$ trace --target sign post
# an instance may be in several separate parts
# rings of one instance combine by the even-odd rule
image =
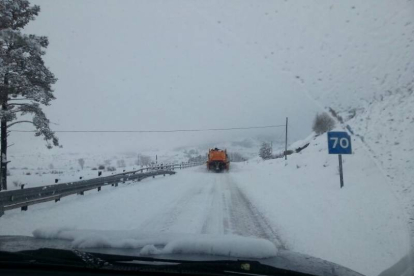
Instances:
[[[343,173],[342,159],[342,155],[340,153],[338,156],[339,161],[339,165],[340,179],[340,187],[342,188],[344,186]]]
[[[344,185],[343,173],[342,158],[342,154],[352,154],[351,138],[350,137],[347,132],[342,132],[335,131],[331,132],[328,132],[327,137],[328,135],[328,150],[329,154],[338,154],[339,165],[340,181],[340,187],[342,188]]]

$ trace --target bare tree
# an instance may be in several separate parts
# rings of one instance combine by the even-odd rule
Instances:
[[[324,113],[318,114],[316,116],[313,123],[312,130],[318,135],[322,134],[333,129],[335,126],[335,122],[325,111]]]

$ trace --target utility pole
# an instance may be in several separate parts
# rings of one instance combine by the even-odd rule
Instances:
[[[286,122],[285,137],[285,160],[287,160],[287,147],[288,131],[288,117],[286,117]]]

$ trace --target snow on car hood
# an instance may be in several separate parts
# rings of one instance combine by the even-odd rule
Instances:
[[[37,238],[50,239],[61,239],[71,241],[74,248],[115,248],[138,249],[141,255],[170,254],[192,254],[213,255],[246,258],[266,258],[276,256],[278,251],[275,245],[271,242],[264,239],[231,235],[190,234],[164,233],[145,233],[135,230],[117,231],[84,230],[65,228],[42,228],[34,231],[33,236]]]

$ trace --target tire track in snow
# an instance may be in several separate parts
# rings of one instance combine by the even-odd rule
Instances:
[[[274,243],[279,249],[286,249],[286,245],[282,240],[277,232],[260,212],[250,201],[246,195],[240,190],[229,174],[217,174],[211,175],[214,186],[212,190],[212,201],[210,202],[208,214],[203,224],[201,233],[214,234],[226,234],[231,233],[243,236],[251,236],[266,239]]]
[[[208,234],[228,234],[230,230],[230,221],[229,214],[226,197],[226,188],[219,180],[216,175],[214,178],[214,185],[212,190],[211,201],[208,207],[208,211],[203,224],[201,231],[201,233]]]
[[[230,205],[231,222],[233,233],[243,236],[252,236],[268,240],[272,242],[280,249],[287,249],[286,245],[281,238],[277,231],[251,202],[245,194],[241,191],[237,185],[228,174],[226,181],[229,186],[231,194],[231,207]]]
[[[189,189],[184,195],[177,200],[170,204],[165,204],[165,209],[167,211],[156,215],[150,220],[145,222],[141,228],[142,231],[152,232],[157,231],[165,232],[170,230],[172,227],[177,225],[177,222],[190,207],[192,202],[201,196],[206,194],[209,187],[207,186],[194,186]],[[187,227],[184,224],[182,227],[183,228]],[[160,204],[164,204],[161,201]]]
[[[242,236],[262,238],[271,241],[280,249],[286,249],[286,245],[282,240],[277,232],[255,206],[251,202],[231,177],[231,173],[223,173],[219,174],[205,172],[207,173],[198,173],[197,178],[189,178],[189,183],[185,183],[188,188],[185,192],[176,199],[169,202],[159,202],[165,206],[165,211],[154,215],[155,216],[143,223],[141,230],[151,232],[157,231],[166,232],[172,231],[175,232],[194,233],[213,234],[236,234]],[[200,179],[195,183],[190,181],[198,180],[198,176]]]

